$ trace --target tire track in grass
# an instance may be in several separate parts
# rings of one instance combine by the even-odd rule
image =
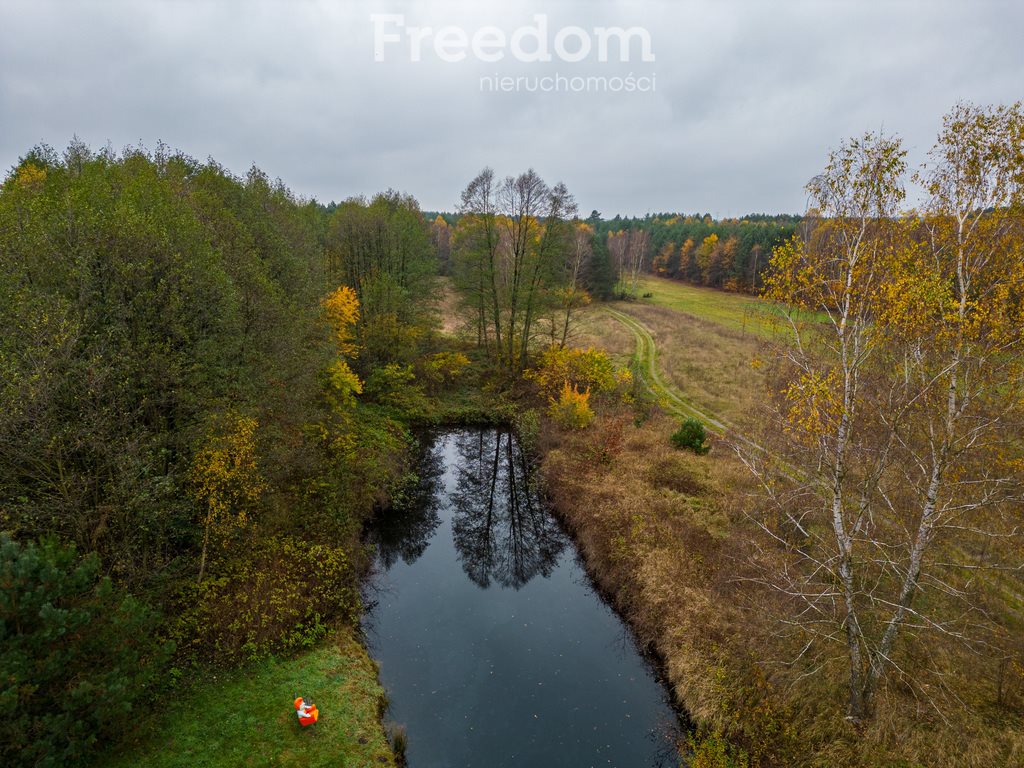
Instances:
[[[675,384],[659,371],[657,347],[651,331],[639,320],[621,311],[604,306],[605,311],[632,333],[636,342],[636,355],[645,387],[663,408],[675,415],[683,418],[694,417],[708,425],[709,430],[720,437],[727,437],[779,462],[783,475],[794,482],[800,482],[801,473],[795,468],[773,455],[765,448],[738,431],[736,427],[723,417],[698,407],[685,397]]]
[[[687,399],[671,381],[667,381],[659,369],[657,358],[657,347],[651,332],[642,322],[627,314],[605,306],[605,311],[633,334],[636,342],[636,354],[641,370],[644,386],[666,410],[679,417],[695,417],[706,423],[718,436],[726,436],[739,441],[778,462],[782,475],[792,482],[805,484],[812,481],[806,474],[737,431],[735,427],[722,417],[700,409]],[[996,586],[1003,594],[1008,596],[1018,605],[1024,605],[1024,593],[1000,579]],[[952,552],[967,560],[971,559],[968,553],[961,547],[954,545]],[[1018,617],[1022,613],[1011,603],[1008,608]],[[991,575],[987,580],[991,585]]]
[[[720,435],[728,433],[738,434],[733,426],[723,418],[699,408],[686,398],[672,382],[666,381],[659,369],[657,358],[657,347],[650,330],[641,322],[622,312],[606,307],[605,311],[632,333],[636,342],[636,356],[642,373],[644,386],[658,401],[661,406],[678,416],[687,417],[695,417],[707,423],[713,431]]]

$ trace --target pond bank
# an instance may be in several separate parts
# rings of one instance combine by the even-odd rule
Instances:
[[[660,658],[674,698],[700,728],[699,738],[689,747],[710,758],[701,765],[791,764],[796,737],[790,714],[771,700],[766,682],[737,640],[755,629],[737,601],[730,579],[737,574],[723,567],[734,555],[728,489],[742,487],[741,468],[725,457],[700,457],[671,448],[668,437],[676,423],[658,414],[638,427],[629,412],[604,414],[587,430],[572,432],[542,430],[538,445],[541,471],[550,503],[573,534],[590,574],[646,647]],[[729,746],[717,736],[723,731],[738,739],[739,746]]]
[[[384,706],[383,691],[377,679],[377,668],[351,629],[339,629],[317,647],[291,659],[263,661],[245,668],[216,672],[209,671],[191,687],[176,693],[174,700],[139,733],[114,754],[104,757],[103,766],[125,768],[144,765],[148,768],[225,768],[275,766],[290,768],[327,768],[396,766],[379,720]],[[301,694],[317,704],[322,716],[314,726],[303,729],[298,724],[291,701]]]

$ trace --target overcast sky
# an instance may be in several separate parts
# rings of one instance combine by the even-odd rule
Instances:
[[[641,2],[547,0],[525,3],[286,0],[205,2],[201,0],[0,0],[0,168],[8,169],[37,142],[63,148],[75,134],[93,147],[165,143],[200,158],[212,157],[240,175],[254,163],[304,196],[330,201],[393,187],[415,194],[425,209],[453,209],[465,184],[485,164],[503,175],[534,167],[547,181],[564,180],[585,213],[710,212],[717,217],[753,212],[802,212],[806,201],[803,186],[842,138],[871,129],[899,133],[916,161],[933,142],[943,115],[956,101],[1011,102],[1024,98],[1024,4],[1018,0],[729,0]],[[638,27],[649,35],[653,61],[644,61],[641,35],[632,37],[625,63],[610,37],[610,61],[600,61],[601,27]],[[537,14],[545,16],[548,62],[519,61],[538,51],[536,35],[516,30],[539,27]],[[407,31],[428,26],[417,62]],[[542,79],[562,76],[560,92],[541,92]],[[498,90],[500,77],[522,78],[511,92]],[[568,61],[589,42],[592,52],[581,61]],[[439,57],[434,44],[442,27],[457,27],[444,33]],[[632,74],[641,90],[628,91],[623,79]],[[370,21],[374,13],[403,17],[398,20]],[[375,62],[376,32],[383,59]]]

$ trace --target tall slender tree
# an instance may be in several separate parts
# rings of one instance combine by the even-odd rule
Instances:
[[[576,213],[575,201],[562,183],[549,187],[533,169],[496,183],[492,169],[485,169],[464,189],[455,244],[457,282],[473,315],[478,343],[485,347],[502,367],[514,372],[526,367],[531,344],[537,332],[537,323],[549,307],[558,303],[557,292],[573,272],[567,265],[576,252],[572,221]]]
[[[898,140],[869,134],[843,145],[809,187],[817,212],[803,236],[774,251],[766,296],[801,312],[789,315],[793,343],[779,346],[773,446],[783,461],[767,472],[763,454],[746,457],[764,483],[772,514],[757,521],[786,554],[786,566],[769,580],[799,607],[789,624],[811,636],[804,652],[826,658],[831,641],[843,642],[848,673],[848,714],[855,721],[870,717],[878,688],[893,669],[924,698],[943,686],[928,686],[901,656],[897,641],[902,632],[929,632],[991,650],[981,629],[989,622],[975,594],[986,587],[985,569],[1003,566],[1020,521],[1022,474],[1019,445],[1024,374],[1024,234],[1021,208],[1024,120],[1019,106],[984,109],[961,105],[949,115],[928,164],[919,175],[929,199],[922,211],[900,217],[906,156]],[[790,495],[779,490],[801,481]]]

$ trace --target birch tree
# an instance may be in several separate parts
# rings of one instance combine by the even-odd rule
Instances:
[[[462,216],[454,234],[455,280],[467,305],[471,308],[478,346],[490,352],[503,349],[502,335],[503,331],[498,283],[498,268],[500,236],[497,224],[498,217],[494,173],[491,168],[485,168],[467,186],[461,196],[460,212]]]
[[[589,294],[582,284],[592,254],[593,228],[585,222],[575,222],[571,244],[564,266],[563,285],[555,290],[559,299],[558,312],[559,324],[553,315],[551,323],[552,343],[555,343],[555,338],[561,325],[558,344],[564,348],[569,336],[574,312],[590,304],[591,299]]]
[[[1022,172],[1020,108],[981,109],[960,105],[948,117],[927,166],[917,175],[929,195],[924,210],[900,217],[906,156],[897,139],[869,134],[844,144],[808,188],[817,211],[813,228],[774,252],[765,296],[789,308],[790,342],[777,348],[773,460],[750,454],[745,460],[763,482],[768,506],[756,520],[785,555],[770,581],[796,607],[785,623],[808,637],[801,655],[826,664],[836,643],[841,645],[848,670],[848,716],[855,721],[870,717],[878,687],[893,672],[923,693],[926,688],[899,655],[900,633],[936,633],[989,651],[982,628],[989,620],[976,596],[990,582],[978,573],[1005,567],[1011,548],[980,543],[1009,541],[1020,521],[1021,483],[1020,442],[1024,278],[1020,202]]]
[[[610,232],[608,236],[608,248],[624,286],[623,290],[631,297],[636,298],[639,288],[639,279],[644,266],[649,248],[649,236],[646,230],[638,228]]]
[[[629,232],[629,242],[626,256],[627,260],[624,274],[628,275],[630,295],[636,297],[639,291],[639,279],[645,264],[650,246],[649,233],[644,229],[634,229]]]

